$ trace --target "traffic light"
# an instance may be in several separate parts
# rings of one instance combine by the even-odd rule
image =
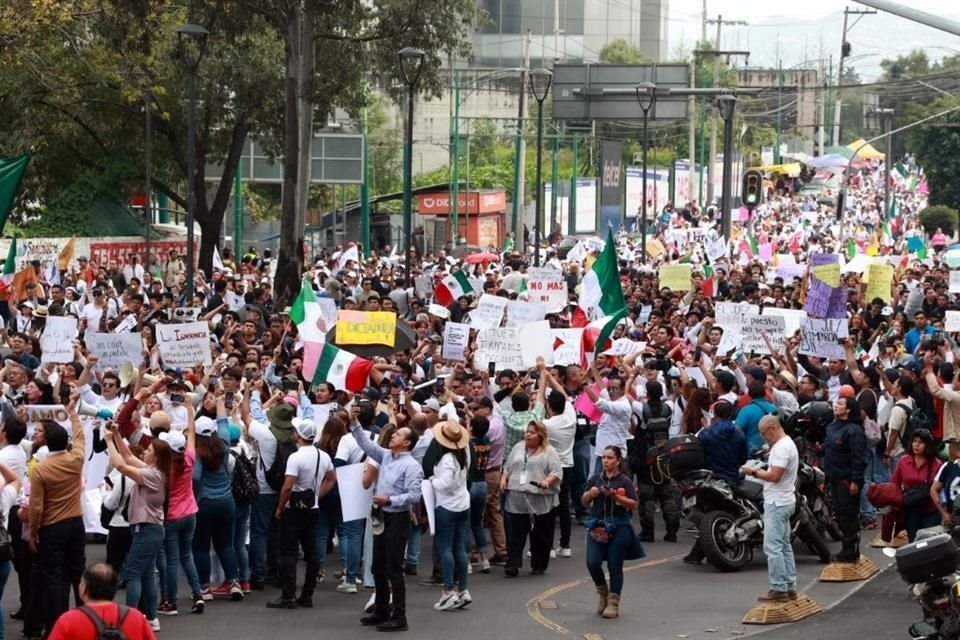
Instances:
[[[742,197],[744,206],[752,213],[762,200],[763,186],[763,178],[761,172],[757,170],[749,170],[744,173],[742,191]]]

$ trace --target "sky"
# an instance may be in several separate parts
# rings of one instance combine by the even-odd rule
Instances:
[[[744,0],[707,0],[707,14],[713,20],[718,14],[727,19],[748,21],[749,27],[724,27],[721,44],[722,49],[751,50],[750,66],[776,66],[778,56],[786,67],[833,53],[835,64],[839,54],[844,8],[868,10],[867,6],[852,2],[846,3],[839,0],[803,0],[799,2],[748,2]],[[931,60],[960,52],[960,37],[906,20],[897,16],[881,12],[876,15],[863,16],[849,32],[848,39],[853,49],[851,62],[866,81],[873,80],[880,72],[879,64],[882,59],[908,53],[915,48],[925,48]],[[701,35],[702,0],[669,0],[669,47],[671,54],[679,47],[692,48]],[[960,22],[960,3],[955,0],[909,0],[901,4]],[[717,25],[707,25],[708,38],[715,38]]]

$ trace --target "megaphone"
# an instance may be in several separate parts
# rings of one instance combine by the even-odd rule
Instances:
[[[150,374],[144,374],[141,378],[143,385],[151,385],[160,380],[161,380],[161,377]],[[122,376],[123,370],[121,369],[120,375]]]
[[[92,417],[105,420],[113,419],[114,413],[108,409],[89,404],[79,399],[77,406],[77,414],[81,416]]]
[[[131,361],[127,361],[119,368],[118,375],[120,382],[120,387],[128,387],[136,378],[136,369]]]

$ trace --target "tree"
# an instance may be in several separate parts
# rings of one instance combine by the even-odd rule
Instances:
[[[625,39],[619,38],[610,41],[601,48],[599,55],[599,62],[603,64],[644,64],[652,62],[650,59],[643,55],[641,51]]]
[[[907,133],[908,147],[916,156],[917,160],[923,167],[930,191],[929,201],[931,205],[942,205],[955,209],[960,208],[960,113],[954,112],[942,118],[914,128]],[[955,102],[948,97],[934,102],[924,109],[913,112],[913,116],[931,115],[955,106]]]
[[[891,80],[898,80],[904,76],[913,77],[926,75],[930,73],[930,61],[925,51],[921,49],[914,49],[908,54],[899,56],[894,59],[885,59],[881,61],[880,66],[883,71],[883,79],[888,81]]]

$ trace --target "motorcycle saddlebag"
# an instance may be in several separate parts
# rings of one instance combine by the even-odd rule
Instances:
[[[695,435],[682,435],[668,440],[661,445],[669,460],[670,469],[672,477],[679,477],[702,468],[704,461],[704,452],[703,445]]]
[[[941,534],[926,538],[904,546],[897,550],[895,558],[898,573],[905,582],[913,584],[950,575],[960,569],[960,550],[949,534]]]

